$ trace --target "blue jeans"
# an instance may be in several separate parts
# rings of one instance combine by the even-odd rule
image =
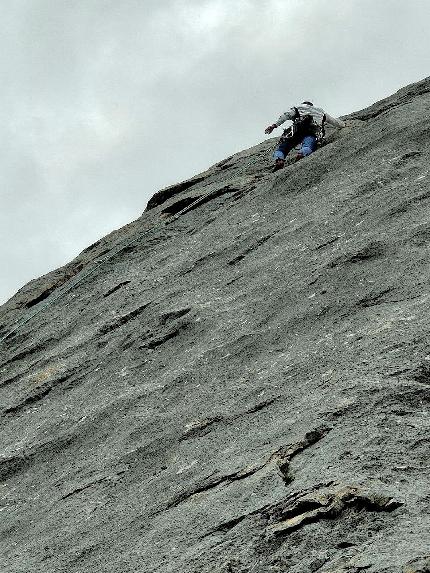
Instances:
[[[273,156],[274,158],[285,159],[286,156],[300,141],[295,141],[293,137],[291,140],[286,140],[280,144],[274,152]],[[303,156],[309,155],[315,151],[317,147],[317,140],[315,136],[309,135],[304,137],[301,141],[301,146],[299,153]]]

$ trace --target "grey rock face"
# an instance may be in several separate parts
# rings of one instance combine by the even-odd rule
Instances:
[[[1,335],[17,330],[0,345],[0,569],[11,573],[180,572],[189,573],[430,572],[430,457],[429,453],[430,355],[429,339],[430,269],[430,78],[348,117],[348,128],[329,135],[326,147],[272,175],[268,168],[275,138],[229,158],[189,181],[156,193],[142,217],[98,242],[66,266],[27,285],[0,309]]]

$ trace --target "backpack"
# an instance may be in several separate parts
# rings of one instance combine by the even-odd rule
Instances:
[[[326,119],[324,114],[322,121],[322,125],[318,125],[311,114],[300,115],[299,111],[295,106],[294,108],[296,116],[293,119],[293,124],[284,133],[284,137],[289,138],[309,135],[313,135],[317,138],[317,142],[320,146],[323,142],[324,136],[325,135],[324,124]]]

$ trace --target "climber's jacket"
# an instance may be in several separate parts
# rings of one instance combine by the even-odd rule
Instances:
[[[341,128],[345,127],[345,123],[341,120],[334,118],[328,114],[322,109],[311,105],[303,103],[293,108],[281,115],[273,125],[274,127],[278,127],[286,121],[289,120],[293,121],[297,119],[298,115],[302,117],[307,115],[311,115],[314,123],[319,126],[322,127],[325,122],[335,127]]]

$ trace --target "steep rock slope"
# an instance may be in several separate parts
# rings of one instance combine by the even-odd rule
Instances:
[[[273,175],[266,169],[274,139],[224,160],[196,178],[156,193],[141,218],[92,246],[66,266],[28,284],[0,309],[1,336],[15,330],[0,346],[0,569],[9,572],[166,572],[242,573],[249,572],[425,572],[430,570],[429,417],[430,390],[429,305],[430,188],[429,184],[430,78],[349,117],[348,128],[328,136],[328,144],[313,155]]]

